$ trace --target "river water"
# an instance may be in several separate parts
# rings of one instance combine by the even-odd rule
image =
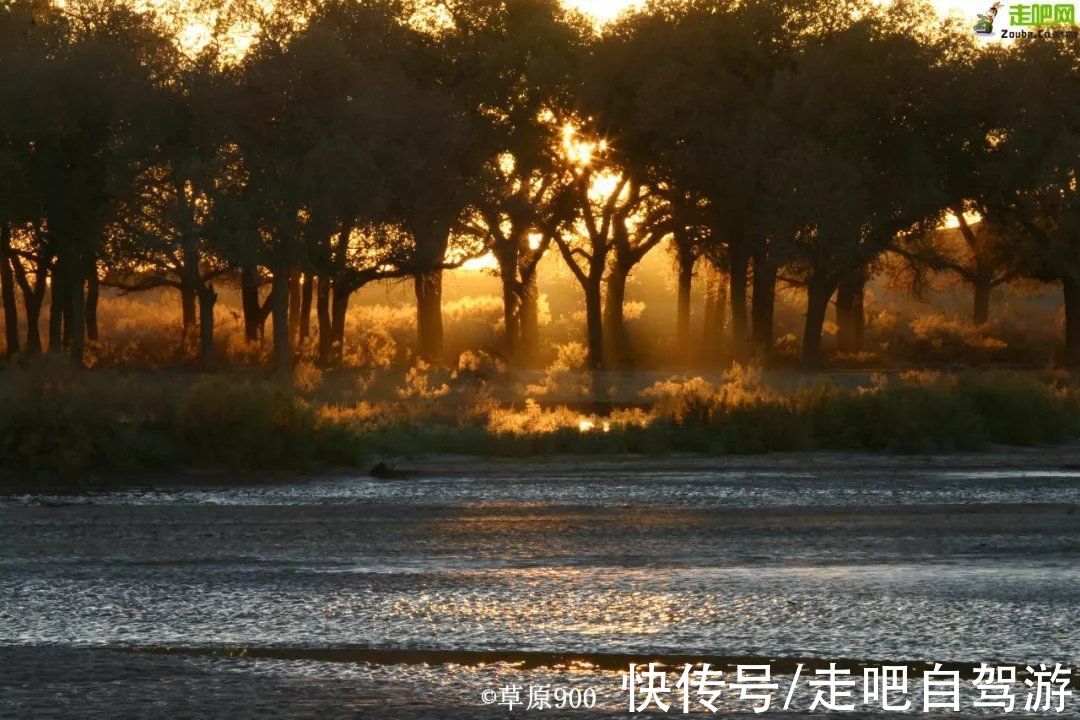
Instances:
[[[229,489],[199,487],[63,498],[15,497],[0,502],[0,717],[510,717],[506,707],[483,703],[482,691],[517,684],[596,690],[598,709],[574,717],[626,709],[617,666],[667,656],[772,663],[784,689],[797,661],[823,668],[830,662],[1080,664],[1080,454],[1056,451],[941,457],[803,455],[758,458],[510,461],[433,460],[407,463],[410,476],[395,481],[343,475]],[[814,693],[797,686],[791,708],[805,711]],[[722,701],[725,712],[748,711],[733,699]],[[1080,701],[1073,699],[1064,715],[1080,715]],[[532,711],[536,718],[559,716],[555,711]]]

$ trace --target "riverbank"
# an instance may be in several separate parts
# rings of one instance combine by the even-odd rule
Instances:
[[[522,458],[559,455],[656,456],[689,453],[712,457],[799,451],[864,451],[902,453],[977,451],[997,446],[1044,447],[1080,440],[1080,384],[1066,374],[1006,372],[924,373],[867,376],[858,381],[840,382],[830,375],[794,382],[743,368],[714,379],[680,376],[657,381],[630,396],[617,388],[587,387],[582,375],[551,377],[546,385],[528,384],[518,389],[521,400],[505,400],[505,383],[470,371],[414,369],[392,393],[369,378],[365,386],[307,368],[284,380],[246,374],[192,375],[157,373],[8,371],[0,376],[0,492],[31,492],[101,490],[134,486],[157,475],[183,473],[196,483],[249,474],[260,477],[342,469],[366,472],[383,458],[412,458],[443,454]]]
[[[708,455],[674,452],[659,457],[624,454],[561,454],[527,457],[496,457],[446,453],[382,456],[371,467],[300,470],[274,470],[184,469],[118,473],[105,477],[95,473],[69,483],[7,477],[0,499],[54,507],[95,503],[109,497],[170,496],[177,493],[258,492],[290,486],[295,488],[367,482],[393,487],[424,486],[433,479],[482,480],[506,477],[514,473],[543,474],[557,477],[569,474],[592,473],[599,487],[609,480],[638,472],[652,473],[665,472],[686,476],[702,473],[769,473],[799,476],[809,471],[845,476],[855,470],[878,476],[877,488],[888,493],[888,479],[900,472],[947,472],[991,477],[1005,472],[1024,477],[1034,462],[1045,472],[1080,476],[1080,442],[1047,447],[1018,447],[991,445],[979,451],[960,451],[944,454],[893,454],[870,451],[808,451],[747,455]]]

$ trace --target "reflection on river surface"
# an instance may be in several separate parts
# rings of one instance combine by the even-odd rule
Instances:
[[[1066,453],[936,458],[809,456],[731,460],[558,461],[543,463],[416,462],[416,476],[394,481],[341,477],[239,489],[104,494],[59,507],[36,498],[13,498],[0,506],[0,715],[120,717],[180,706],[205,717],[248,712],[259,717],[382,712],[386,717],[475,715],[481,690],[504,680],[596,686],[606,708],[622,706],[616,671],[579,664],[552,668],[541,661],[553,653],[654,655],[915,661],[1080,662],[1080,469]],[[391,648],[412,650],[411,663],[433,650],[487,651],[484,665],[411,664],[303,658],[304,648],[331,653]],[[282,648],[277,658],[125,652],[120,648]],[[510,662],[523,653],[541,660],[526,669]]]

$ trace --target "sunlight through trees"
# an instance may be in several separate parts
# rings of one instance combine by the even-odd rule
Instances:
[[[0,280],[7,354],[67,353],[80,365],[98,336],[101,293],[175,289],[181,310],[180,355],[210,368],[223,360],[215,327],[225,289],[240,293],[245,341],[259,347],[268,321],[270,363],[285,372],[301,357],[331,367],[343,357],[349,299],[373,282],[408,281],[415,297],[415,357],[445,363],[444,275],[462,266],[494,273],[501,284],[500,346],[489,349],[511,367],[535,367],[541,346],[539,267],[558,258],[583,297],[582,336],[592,369],[634,369],[635,340],[627,329],[628,289],[646,256],[666,247],[677,277],[673,367],[717,360],[771,362],[779,345],[774,311],[780,296],[798,295],[805,306],[799,354],[807,367],[864,351],[867,288],[881,276],[900,278],[914,290],[945,277],[970,288],[973,326],[988,324],[993,289],[1013,282],[1058,283],[1064,295],[1064,363],[1080,365],[1080,248],[1077,184],[1080,78],[1076,34],[995,45],[978,42],[968,22],[939,3],[801,0],[561,3],[557,0],[357,0],[127,4],[121,0],[15,0],[0,9]],[[704,279],[708,296],[703,334],[690,330],[691,297]],[[834,311],[836,347],[823,339]]]

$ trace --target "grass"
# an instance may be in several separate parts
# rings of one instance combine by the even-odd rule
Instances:
[[[12,367],[0,375],[0,471],[5,485],[43,489],[80,484],[91,476],[213,468],[242,471],[366,468],[378,457],[453,452],[483,456],[530,456],[563,453],[758,453],[825,449],[912,452],[976,450],[995,444],[1025,446],[1055,444],[1080,438],[1080,385],[1068,375],[1000,372],[948,374],[918,373],[876,378],[862,387],[844,387],[824,378],[789,389],[775,389],[756,371],[737,368],[715,383],[697,377],[671,378],[645,390],[636,406],[591,413],[556,404],[542,405],[531,398],[509,406],[492,398],[489,379],[471,359],[455,371],[435,371],[420,365],[405,375],[393,400],[365,401],[367,383],[325,375],[305,365],[285,382],[254,373],[203,374],[163,372],[75,371],[61,361],[48,359],[27,368]],[[560,378],[573,371],[559,367]]]
[[[868,300],[864,346],[862,352],[830,356],[835,367],[863,368],[1044,367],[1060,354],[1063,320],[1057,295],[1035,296],[1030,288],[1001,289],[994,302],[991,322],[977,327],[968,321],[967,297],[945,297],[950,310],[938,312],[899,293],[879,288]],[[127,295],[105,287],[98,304],[100,341],[89,343],[86,361],[98,369],[167,369],[193,365],[197,344],[182,347],[179,295],[171,287]],[[341,366],[360,371],[409,365],[416,336],[415,310],[409,284],[374,284],[358,294],[347,315]],[[497,353],[503,333],[501,301],[495,279],[468,271],[451,271],[447,276],[443,309],[447,358],[470,351]],[[626,304],[625,310],[635,369],[647,372],[670,372],[675,328],[674,306],[663,282],[634,285],[644,295]],[[584,314],[573,292],[573,281],[560,270],[552,274],[541,298],[541,333],[537,364],[550,365],[565,361],[565,349],[584,340]],[[269,326],[267,322],[265,342],[245,342],[238,289],[229,283],[220,283],[216,317],[216,357],[222,367],[236,370],[269,364]],[[775,320],[776,340],[772,355],[774,366],[797,367],[804,311],[802,292],[788,288],[779,292]],[[313,360],[317,344],[310,337],[296,348],[301,359]],[[835,346],[836,324],[826,321],[824,343],[827,353]],[[731,358],[698,357],[701,368],[711,368]],[[701,324],[694,320],[694,346],[702,346]],[[654,268],[661,276],[670,269],[664,261]],[[40,329],[48,328],[48,301]],[[695,303],[694,317],[700,318],[701,307]]]

